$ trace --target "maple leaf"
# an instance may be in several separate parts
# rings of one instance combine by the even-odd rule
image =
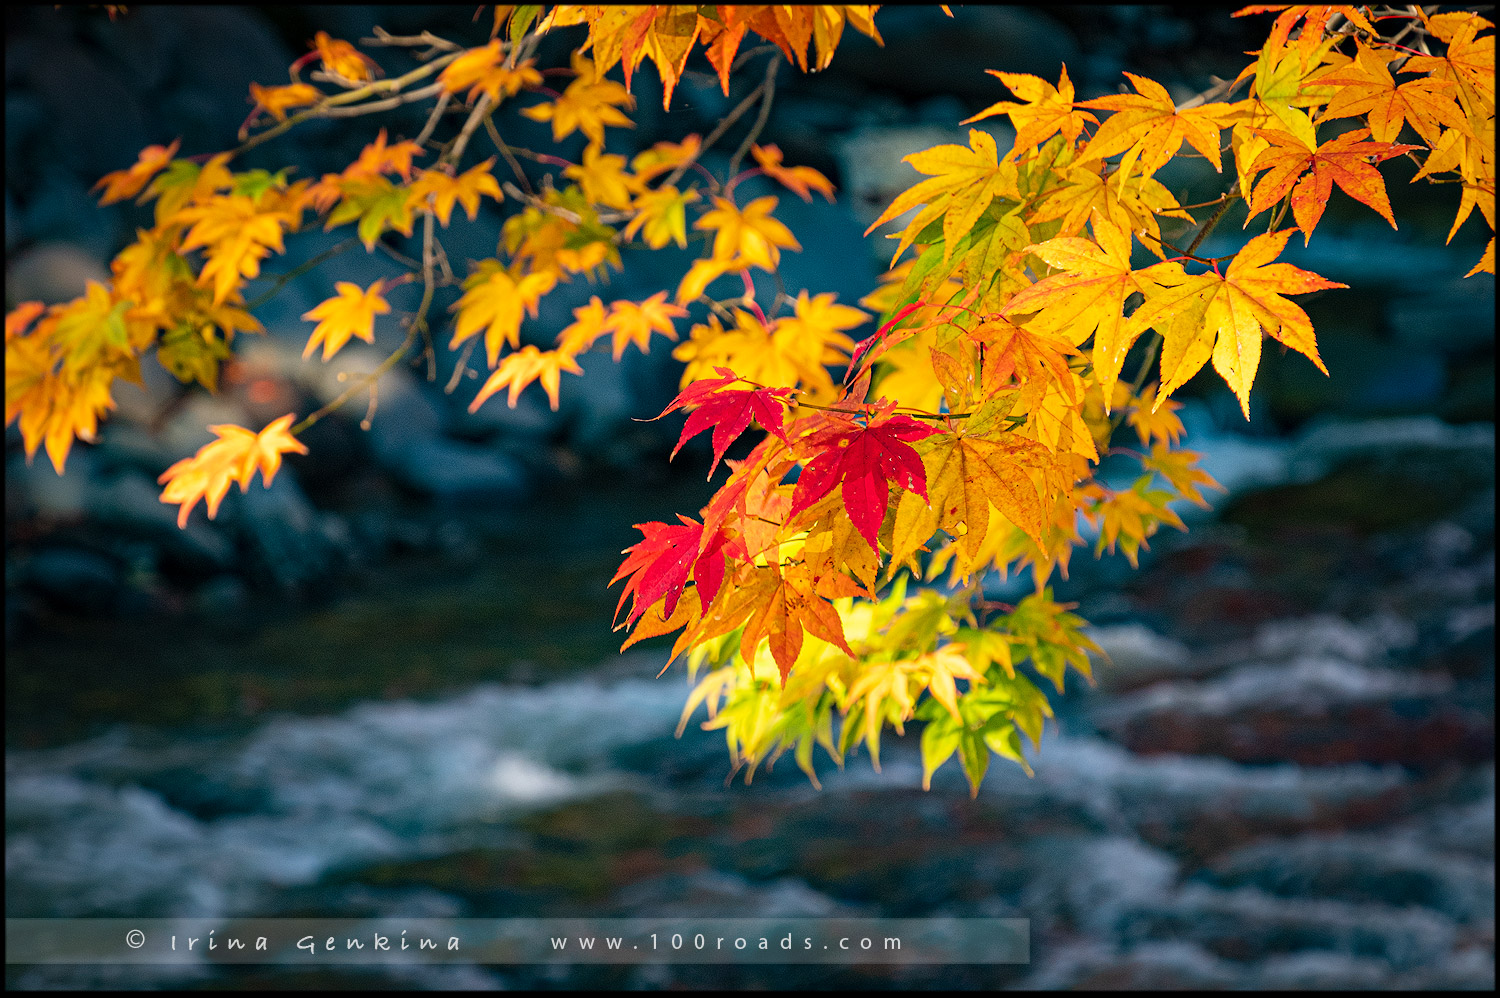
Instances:
[[[631,206],[635,214],[624,230],[625,238],[633,238],[639,232],[643,232],[643,237],[649,248],[658,249],[665,247],[669,241],[685,248],[687,243],[685,206],[700,199],[697,190],[679,191],[675,186],[667,185],[654,190],[646,190],[639,194]],[[679,301],[684,299],[679,293]]]
[[[701,137],[694,133],[688,135],[679,143],[664,141],[657,142],[652,147],[637,154],[631,161],[631,169],[643,184],[663,174],[674,170],[684,162],[690,162],[696,159],[702,147]]]
[[[1223,487],[1207,473],[1193,466],[1201,458],[1196,452],[1184,450],[1172,450],[1163,439],[1154,444],[1149,455],[1141,460],[1144,468],[1161,474],[1185,499],[1205,508],[1210,505],[1198,489],[1199,485],[1225,492]]]
[[[671,457],[675,456],[689,439],[706,429],[713,428],[712,440],[714,459],[708,475],[710,480],[727,447],[747,429],[753,417],[766,430],[785,441],[787,437],[784,425],[786,401],[791,393],[791,388],[759,388],[747,390],[730,390],[726,386],[741,380],[732,370],[719,367],[720,378],[697,381],[687,386],[656,419],[685,406],[697,406],[687,419]]]
[[[734,270],[746,269],[742,261],[737,259],[720,260],[711,258],[695,260],[680,282],[676,294],[676,300],[679,305],[698,299],[714,281]],[[711,317],[711,321],[716,322],[718,317]]]
[[[673,357],[687,363],[682,384],[710,376],[719,367],[727,367],[758,384],[781,387],[802,386],[813,398],[825,398],[833,394],[833,382],[826,365],[844,363],[854,343],[842,330],[863,321],[865,314],[845,306],[834,306],[831,292],[809,300],[804,290],[799,296],[795,315],[772,321],[769,327],[754,315],[738,309],[733,312],[734,325],[726,331],[716,315],[710,315],[708,325],[694,325],[689,339],[674,350]]]
[[[1185,432],[1184,426],[1175,413],[1182,408],[1181,402],[1165,401],[1159,406],[1156,401],[1156,384],[1145,386],[1127,417],[1128,424],[1136,431],[1142,446],[1155,439],[1159,446],[1169,443],[1175,445]]]
[[[775,144],[763,146],[752,145],[751,152],[761,171],[797,194],[806,202],[812,202],[811,189],[817,189],[830,202],[834,200],[834,189],[832,183],[820,172],[810,167],[800,166],[788,168],[782,165],[783,153]]]
[[[1382,176],[1373,164],[1419,147],[1381,142],[1362,141],[1370,133],[1365,129],[1359,129],[1334,138],[1313,150],[1296,137],[1280,131],[1257,131],[1271,144],[1248,169],[1251,176],[1267,171],[1254,190],[1245,225],[1259,213],[1273,206],[1291,191],[1291,209],[1307,242],[1322,215],[1335,183],[1346,193],[1375,210],[1395,229],[1396,225]]]
[[[333,38],[323,31],[319,31],[315,34],[313,46],[326,70],[352,82],[364,82],[382,74],[372,59],[360,52],[349,42]]]
[[[624,551],[627,557],[610,581],[609,585],[631,576],[623,589],[616,609],[616,618],[627,597],[632,600],[632,609],[627,619],[627,626],[633,626],[647,609],[665,599],[663,617],[671,617],[690,577],[695,583],[701,611],[706,614],[721,589],[725,574],[726,562],[723,548],[727,539],[721,530],[707,531],[704,525],[679,514],[680,525],[653,522],[634,525],[645,538]]]
[[[223,302],[240,286],[241,278],[252,279],[259,275],[261,260],[272,252],[284,252],[283,230],[296,227],[298,217],[291,212],[273,207],[262,209],[251,196],[230,194],[213,196],[203,203],[182,209],[178,214],[179,219],[192,225],[180,245],[182,252],[204,246],[208,258],[199,276],[199,284],[213,284],[215,305]]]
[[[1338,87],[1321,116],[1326,119],[1366,115],[1372,137],[1379,142],[1394,142],[1407,121],[1430,146],[1439,140],[1439,124],[1460,131],[1469,131],[1469,126],[1450,92],[1456,85],[1450,81],[1427,77],[1408,81],[1397,86],[1379,52],[1360,44],[1354,63],[1314,78],[1313,84]]]
[[[504,196],[497,180],[490,171],[496,159],[491,157],[454,178],[441,170],[425,170],[407,190],[408,204],[423,205],[430,194],[433,199],[433,210],[442,226],[447,228],[455,204],[462,205],[470,221],[476,220],[481,195],[486,195],[498,202],[503,201]]]
[[[522,109],[523,115],[539,122],[551,122],[554,141],[559,141],[576,130],[581,130],[592,144],[603,146],[605,126],[634,127],[633,122],[620,111],[619,107],[634,108],[634,99],[622,85],[603,78],[595,70],[593,63],[576,51],[571,60],[576,77],[557,100]]]
[[[1477,37],[1479,31],[1493,26],[1489,21],[1472,12],[1450,12],[1433,15],[1423,14],[1424,23],[1433,36],[1447,43],[1447,51],[1440,56],[1416,55],[1408,59],[1400,71],[1429,73],[1436,78],[1456,82],[1459,88],[1459,96],[1469,114],[1477,119],[1492,116],[1496,98],[1495,79],[1495,41],[1493,36]],[[1489,115],[1482,113],[1487,107]]]
[[[265,109],[276,121],[286,121],[287,109],[314,104],[324,96],[318,89],[308,84],[299,83],[272,87],[262,87],[252,81],[249,85],[251,99],[257,108]]]
[[[564,169],[564,176],[577,181],[589,201],[618,209],[625,209],[631,206],[633,192],[641,191],[642,187],[637,179],[623,172],[626,162],[623,156],[604,154],[598,147],[590,146],[584,149],[582,164],[569,166]]]
[[[660,291],[639,303],[621,299],[614,302],[604,328],[613,333],[612,346],[612,358],[618,362],[628,344],[634,343],[643,354],[649,353],[649,339],[654,331],[675,341],[677,336],[672,320],[688,316],[687,310],[666,302],[667,291]]]
[[[914,491],[904,495],[898,505],[891,547],[893,566],[905,560],[940,528],[965,538],[965,544],[972,550],[982,545],[989,529],[991,507],[1039,544],[1044,521],[1043,501],[1026,468],[1037,463],[1042,448],[1035,442],[1009,435],[1000,441],[964,434],[946,434],[925,445],[923,461],[928,486],[927,503],[919,502]]]
[[[134,196],[142,190],[172,159],[180,145],[181,140],[177,139],[170,146],[152,145],[142,150],[136,163],[124,170],[108,173],[97,182],[92,189],[105,188],[99,203],[106,205]]]
[[[968,148],[957,145],[942,145],[904,157],[903,161],[930,177],[899,195],[866,231],[866,236],[886,222],[923,203],[927,206],[913,218],[902,233],[893,261],[900,256],[930,222],[942,217],[946,261],[954,243],[973,226],[995,198],[1020,198],[1014,163],[999,161],[994,138],[983,131],[970,129]]]
[[[518,349],[523,310],[535,318],[537,305],[541,297],[556,285],[556,275],[550,272],[530,273],[518,278],[494,259],[481,261],[464,283],[465,294],[451,308],[458,313],[450,349],[456,347],[483,330],[489,365],[496,366],[503,343]]]
[[[1300,20],[1303,24],[1298,41],[1298,51],[1304,66],[1323,40],[1328,19],[1335,14],[1339,14],[1352,23],[1373,34],[1379,34],[1358,7],[1347,5],[1249,5],[1230,14],[1237,18],[1265,12],[1281,12],[1274,22],[1265,47],[1278,54],[1284,47],[1293,29]]]
[[[599,296],[592,296],[586,305],[573,310],[575,321],[563,329],[556,338],[558,352],[574,355],[585,352],[590,349],[596,340],[607,332],[608,313]]]
[[[1080,107],[1115,111],[1101,125],[1079,158],[1104,159],[1125,152],[1119,168],[1122,183],[1137,163],[1142,174],[1150,176],[1177,154],[1184,140],[1212,163],[1217,171],[1223,171],[1218,136],[1231,114],[1231,106],[1221,103],[1210,103],[1178,110],[1166,89],[1154,80],[1125,72],[1138,93],[1107,96],[1080,103]]]
[[[1076,110],[1074,100],[1075,92],[1064,63],[1057,88],[1034,75],[985,70],[1000,80],[1024,103],[1005,101],[998,102],[960,123],[964,125],[999,114],[1007,114],[1016,130],[1016,137],[1009,158],[1019,151],[1037,146],[1059,131],[1069,145],[1074,144],[1086,123],[1097,124],[1098,119],[1087,111]]]
[[[1149,297],[1155,288],[1152,280],[1162,263],[1138,272],[1130,267],[1131,240],[1129,234],[1096,214],[1091,222],[1097,243],[1075,237],[1061,237],[1028,247],[1030,251],[1061,271],[1018,293],[1000,312],[1006,318],[1038,311],[1027,327],[1053,333],[1075,346],[1094,335],[1093,360],[1096,380],[1103,386],[1106,399],[1117,379],[1125,356],[1140,330],[1130,331],[1123,315],[1126,299],[1137,291]]]
[[[382,126],[375,141],[366,145],[354,162],[340,174],[346,180],[358,180],[375,178],[387,172],[399,173],[405,183],[411,180],[412,161],[414,157],[424,155],[424,151],[415,141],[407,140],[391,145],[387,145],[387,130]]]
[[[742,211],[728,198],[714,197],[715,209],[704,214],[695,224],[694,228],[715,231],[712,257],[719,261],[740,260],[747,266],[757,266],[768,271],[775,270],[779,264],[781,247],[800,251],[800,245],[787,227],[771,215],[779,201],[775,196],[765,196],[751,201]]]
[[[1098,161],[1062,168],[1059,172],[1065,184],[1041,198],[1031,219],[1032,225],[1061,218],[1060,236],[1075,235],[1096,212],[1123,231],[1136,233],[1143,245],[1159,257],[1163,257],[1158,216],[1183,219],[1192,223],[1193,217],[1185,211],[1166,187],[1152,177],[1140,176],[1132,178],[1122,187],[1108,182]]]
[[[373,344],[375,315],[390,313],[391,306],[383,296],[384,280],[377,280],[367,289],[363,290],[356,284],[340,281],[335,284],[336,295],[303,314],[305,320],[320,320],[303,351],[303,358],[310,356],[321,342],[323,346],[322,360],[326,362],[344,346],[352,336]]]
[[[166,486],[161,497],[162,502],[180,504],[178,526],[185,527],[191,510],[201,498],[206,500],[209,519],[214,518],[231,482],[238,482],[242,492],[246,490],[255,472],[260,471],[268,488],[280,467],[283,453],[307,454],[307,447],[289,433],[294,414],[287,414],[273,421],[258,433],[232,424],[209,426],[219,439],[201,447],[193,456],[177,461],[161,475],[157,482]]]
[[[532,59],[528,59],[513,67],[504,64],[505,57],[499,39],[492,39],[488,45],[470,49],[460,55],[441,72],[439,79],[447,93],[457,93],[466,87],[470,88],[467,99],[471,104],[479,93],[487,93],[493,103],[498,103],[503,97],[513,97],[522,90],[542,86],[543,78]]]
[[[505,357],[485,382],[469,407],[469,412],[475,412],[490,396],[509,385],[508,406],[515,409],[519,394],[529,383],[539,380],[548,396],[551,409],[555,412],[559,407],[560,376],[563,370],[579,375],[583,373],[572,355],[561,350],[543,351],[532,345],[527,345]]]
[[[894,415],[860,426],[854,423],[807,442],[820,448],[818,453],[804,465],[793,494],[791,516],[812,505],[841,483],[841,496],[850,518],[872,549],[877,547],[876,535],[888,505],[890,480],[909,491],[927,498],[927,477],[921,459],[908,443],[942,432],[938,429],[903,415]]]
[[[1274,263],[1294,230],[1288,229],[1252,238],[1223,272],[1189,276],[1177,263],[1159,264],[1155,280],[1164,290],[1141,306],[1128,322],[1131,337],[1153,325],[1163,336],[1160,370],[1162,386],[1152,406],[1158,409],[1169,395],[1193,376],[1211,356],[1216,370],[1236,394],[1248,420],[1248,393],[1259,363],[1262,330],[1311,359],[1324,374],[1328,373],[1318,354],[1310,320],[1300,307],[1282,296],[1347,286],[1285,263]]]
[[[411,235],[413,226],[413,211],[425,195],[413,198],[410,188],[399,187],[383,177],[376,176],[366,179],[340,180],[338,184],[342,200],[330,214],[325,224],[325,231],[357,219],[357,234],[367,251],[372,251],[381,234],[388,228],[404,235]]]
[[[737,606],[751,608],[742,633],[740,651],[745,661],[754,661],[755,651],[761,640],[766,639],[784,685],[801,651],[805,633],[810,633],[852,656],[838,613],[830,603],[817,595],[805,566],[794,565],[783,568],[774,562],[765,568],[757,568],[751,574],[748,582],[738,586],[732,595]]]

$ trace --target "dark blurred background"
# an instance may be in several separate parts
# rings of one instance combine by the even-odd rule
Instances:
[[[356,250],[291,283],[258,313],[268,335],[242,338],[218,396],[184,389],[148,359],[145,391],[121,385],[97,446],[76,445],[65,476],[25,459],[14,427],[6,433],[6,915],[1014,915],[1033,919],[1031,966],[858,973],[703,968],[540,971],[508,967],[374,977],[342,972],[7,968],[11,986],[574,986],[1493,987],[1494,278],[1463,278],[1489,237],[1477,215],[1445,246],[1457,198],[1394,162],[1384,168],[1400,230],[1338,193],[1310,245],[1287,258],[1352,288],[1305,298],[1331,378],[1297,355],[1267,348],[1248,420],[1211,370],[1181,390],[1190,444],[1227,489],[1186,535],[1159,535],[1135,572],[1120,557],[1080,551],[1058,595],[1077,602],[1109,655],[1096,688],[1071,679],[1031,778],[998,762],[974,802],[952,764],[922,794],[915,738],[891,739],[878,775],[861,756],[814,791],[789,762],[732,786],[718,733],[671,734],[688,688],[658,646],[617,656],[609,581],[634,524],[703,505],[705,451],[690,447],[668,464],[677,422],[647,423],[673,395],[681,367],[658,337],[649,356],[588,356],[553,414],[536,388],[468,414],[477,379],[444,393],[454,365],[441,329],[435,381],[421,362],[386,376],[370,431],[360,401],[314,428],[271,488],[231,493],[214,522],[199,509],[181,531],[153,479],[209,439],[206,425],[304,413],[343,390],[338,373],[368,371],[402,336],[390,318],[327,365],[299,360],[310,326],[299,317],[345,279],[364,284],[403,269],[386,255]],[[277,84],[317,30],[355,41],[379,26],[481,44],[490,18],[470,7],[132,7],[112,21],[102,8],[11,7],[6,13],[6,302],[70,300],[149,219],[149,208],[97,205],[88,188],[149,145],[181,137],[187,156],[232,147],[250,82]],[[919,178],[900,157],[967,134],[958,122],[1010,94],[985,69],[1072,76],[1082,99],[1120,90],[1124,68],[1156,79],[1182,99],[1240,71],[1271,21],[1198,6],[994,7],[889,7],[877,15],[885,49],[849,30],[830,69],[808,77],[783,66],[763,141],[826,173],[840,189],[834,205],[776,192],[804,251],[783,255],[785,285],[856,303],[890,260],[885,240],[861,234],[894,195]],[[759,81],[758,61],[724,94],[696,56],[667,113],[652,69],[636,77],[636,129],[610,131],[609,151],[624,154],[711,127]],[[241,164],[317,175],[346,165],[381,127],[412,137],[425,116],[415,111],[306,126],[251,152]],[[550,294],[523,336],[547,344],[589,295],[638,299],[676,283],[692,251],[632,252],[606,286],[577,281]],[[455,265],[493,255],[504,209],[486,202],[478,223],[456,220],[442,238]],[[1182,160],[1160,175],[1184,204],[1212,199],[1224,185],[1202,161]],[[281,274],[346,238],[311,226],[264,268]],[[509,115],[507,141],[549,150],[548,127]],[[1229,216],[1204,252],[1232,253],[1244,214]],[[564,65],[576,28],[544,44],[541,65]],[[391,76],[414,64],[402,49],[370,49]],[[721,173],[743,127],[704,162]],[[1015,599],[1025,581],[993,579],[994,597]]]

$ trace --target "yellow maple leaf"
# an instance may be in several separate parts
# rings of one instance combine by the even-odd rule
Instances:
[[[151,145],[142,150],[136,163],[126,169],[109,173],[100,179],[93,189],[106,188],[100,199],[101,204],[107,205],[133,196],[141,191],[151,179],[171,161],[180,145],[180,138],[169,146]]]
[[[252,81],[249,86],[252,101],[259,108],[266,110],[277,121],[286,121],[287,109],[314,104],[324,96],[318,89],[308,84],[300,83],[270,87],[262,87]]]
[[[626,160],[623,156],[602,153],[600,149],[592,145],[584,148],[582,165],[570,165],[563,170],[564,176],[577,181],[587,199],[591,202],[617,209],[630,208],[633,193],[641,190],[642,186],[637,179],[624,172]]]
[[[498,202],[503,200],[504,196],[497,180],[490,171],[496,160],[492,157],[455,177],[437,169],[423,171],[408,189],[408,204],[422,206],[430,194],[433,199],[433,210],[441,225],[446,229],[456,202],[462,205],[470,221],[476,220],[481,195],[486,195]]]
[[[556,285],[556,275],[550,272],[528,273],[518,279],[495,260],[482,260],[464,283],[465,294],[452,307],[457,313],[455,333],[449,347],[453,349],[483,330],[490,367],[497,364],[502,345],[508,343],[514,349],[518,348],[523,311],[535,318],[537,302]]]
[[[1176,155],[1184,140],[1210,161],[1217,171],[1223,171],[1218,136],[1233,114],[1232,106],[1222,103],[1207,103],[1179,111],[1167,90],[1154,80],[1126,72],[1138,93],[1107,96],[1080,103],[1080,107],[1115,111],[1101,125],[1082,153],[1082,158],[1102,160],[1124,152],[1119,171],[1122,183],[1138,162],[1141,174],[1150,176]]]
[[[1016,132],[1012,150],[1006,158],[1013,158],[1017,152],[1037,146],[1060,131],[1070,146],[1074,144],[1086,123],[1097,123],[1097,118],[1087,111],[1076,110],[1074,102],[1075,90],[1063,64],[1058,87],[1054,87],[1041,78],[1027,74],[985,70],[999,79],[1025,103],[1001,101],[960,123],[964,125],[999,114],[1009,115]]]
[[[180,247],[183,252],[204,246],[207,260],[199,276],[199,284],[213,284],[215,305],[223,302],[241,286],[242,279],[253,279],[260,274],[260,261],[272,252],[284,252],[283,231],[296,227],[299,218],[294,213],[274,207],[261,208],[250,195],[214,195],[202,203],[183,208],[178,214],[178,219],[192,224]]]
[[[701,137],[695,133],[687,136],[679,143],[664,141],[655,143],[652,147],[637,154],[631,161],[631,168],[640,182],[648,182],[660,175],[675,169],[684,162],[695,160],[702,147]]]
[[[498,103],[503,97],[513,97],[523,89],[541,86],[543,79],[531,58],[513,67],[504,64],[505,57],[500,39],[493,39],[488,45],[470,49],[459,56],[445,68],[438,77],[447,93],[456,93],[470,86],[467,98],[471,103],[479,93],[487,93],[493,102]]]
[[[605,126],[635,127],[619,107],[634,108],[634,99],[622,84],[600,77],[589,59],[575,51],[571,60],[576,77],[557,100],[522,109],[522,115],[541,122],[551,122],[554,141],[559,141],[576,130],[582,131],[592,144],[603,146]]]
[[[768,271],[774,270],[779,264],[781,247],[800,251],[800,245],[787,227],[771,215],[779,201],[773,195],[752,200],[742,211],[728,198],[714,197],[715,209],[706,213],[696,222],[694,228],[715,231],[712,258],[722,261],[737,259],[747,266],[757,266]]]
[[[178,526],[185,527],[191,510],[201,498],[206,500],[209,518],[213,520],[231,482],[238,482],[242,492],[246,491],[255,472],[261,471],[265,486],[269,487],[279,469],[285,453],[307,454],[309,449],[288,432],[295,414],[287,414],[270,423],[258,433],[233,424],[223,424],[208,427],[219,438],[202,447],[192,456],[175,462],[157,480],[166,486],[159,501],[180,504]]]
[[[662,249],[670,240],[680,247],[687,246],[685,205],[699,200],[697,190],[680,191],[674,186],[669,185],[641,192],[630,206],[635,214],[624,230],[624,235],[628,240],[640,232],[649,248]]]
[[[575,320],[560,332],[556,340],[558,352],[574,355],[588,351],[597,340],[608,331],[606,325],[609,318],[609,312],[598,296],[592,296],[586,305],[572,310]]]
[[[680,282],[676,295],[676,301],[681,304],[695,300],[704,294],[708,286],[718,279],[731,271],[746,268],[745,262],[737,259],[725,260],[708,258],[695,260]]]
[[[930,222],[942,216],[946,263],[954,245],[973,225],[996,198],[1019,198],[1016,166],[1010,162],[1000,163],[994,138],[983,131],[970,129],[968,148],[958,145],[942,145],[904,157],[903,161],[930,177],[899,195],[866,231],[867,235],[886,222],[921,204],[927,206],[916,215],[899,236],[899,244],[891,262],[898,258]]]
[[[323,347],[322,360],[326,362],[346,344],[351,337],[357,337],[368,343],[374,343],[374,324],[376,315],[389,313],[392,307],[383,296],[384,282],[378,279],[365,291],[354,283],[340,281],[335,284],[336,296],[323,302],[302,316],[306,320],[320,320],[308,341],[302,355],[304,359],[312,354],[321,341]]]
[[[1152,268],[1159,290],[1130,317],[1124,339],[1131,340],[1150,326],[1162,333],[1161,387],[1152,406],[1158,407],[1209,360],[1235,393],[1248,420],[1248,394],[1259,364],[1263,331],[1308,357],[1324,374],[1328,373],[1318,354],[1311,321],[1303,310],[1283,296],[1347,286],[1288,264],[1275,262],[1295,228],[1253,237],[1223,272],[1188,275],[1178,263],[1159,264]]]
[[[649,352],[649,340],[652,333],[657,332],[675,341],[677,337],[672,319],[687,317],[687,309],[666,302],[667,291],[660,291],[639,303],[627,300],[618,300],[613,303],[604,328],[613,333],[612,346],[612,359],[619,361],[627,344],[634,343],[643,354]]]
[[[560,373],[564,370],[579,375],[583,373],[572,355],[561,350],[543,351],[532,345],[528,345],[508,355],[488,378],[469,407],[470,412],[476,411],[483,402],[504,387],[509,386],[508,405],[515,409],[519,393],[532,382],[539,380],[548,396],[551,408],[555,411],[559,408]]]
[[[1036,312],[1036,317],[1026,323],[1028,328],[1055,334],[1075,347],[1093,335],[1094,378],[1104,387],[1106,399],[1119,374],[1126,352],[1142,330],[1127,327],[1124,312],[1125,302],[1134,292],[1149,296],[1155,287],[1151,280],[1157,268],[1170,265],[1159,264],[1141,271],[1131,270],[1131,235],[1095,213],[1091,223],[1096,241],[1064,236],[1031,246],[1028,250],[1061,271],[1016,294],[1001,312],[1006,318]]]

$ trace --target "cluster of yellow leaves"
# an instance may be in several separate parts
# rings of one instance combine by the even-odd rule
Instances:
[[[185,527],[191,511],[200,499],[206,500],[209,519],[213,519],[232,482],[238,482],[242,492],[247,489],[256,471],[261,471],[265,486],[269,487],[282,462],[282,455],[286,453],[307,454],[307,447],[289,433],[294,415],[288,414],[273,421],[258,433],[230,424],[208,427],[219,438],[202,447],[192,456],[176,462],[160,476],[159,482],[166,486],[161,497],[162,502],[180,504],[178,527]]]

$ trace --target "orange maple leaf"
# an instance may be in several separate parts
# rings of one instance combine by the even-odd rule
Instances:
[[[657,332],[674,341],[677,337],[672,319],[687,317],[688,310],[666,302],[667,291],[660,291],[639,303],[627,300],[618,300],[613,303],[604,329],[613,332],[612,347],[613,360],[619,361],[627,344],[634,343],[643,354],[649,352],[649,340],[652,333]]]
[[[1335,183],[1346,193],[1375,210],[1396,229],[1396,225],[1381,173],[1372,165],[1419,147],[1381,142],[1362,141],[1370,134],[1365,128],[1336,137],[1312,151],[1300,139],[1285,132],[1256,130],[1256,133],[1273,144],[1250,165],[1250,176],[1268,171],[1255,187],[1245,225],[1258,214],[1277,203],[1290,191],[1293,214],[1307,241],[1322,215]]]
[[[1379,142],[1393,142],[1399,135],[1407,121],[1430,146],[1438,142],[1441,125],[1466,133],[1472,131],[1453,97],[1454,82],[1430,77],[1419,78],[1396,85],[1381,54],[1361,44],[1354,63],[1312,78],[1306,86],[1337,86],[1336,91],[1321,116],[1326,119],[1366,115],[1371,135]]]
[[[498,202],[505,198],[499,184],[491,171],[496,159],[491,157],[454,178],[440,169],[425,170],[408,189],[408,204],[423,205],[430,194],[433,199],[433,210],[441,225],[446,229],[456,203],[462,205],[470,221],[476,220],[481,195],[486,195]]]
[[[483,330],[490,367],[496,365],[503,344],[508,343],[514,349],[518,347],[523,310],[535,318],[538,301],[556,285],[556,274],[549,272],[529,273],[517,279],[496,260],[483,260],[464,282],[465,294],[451,308],[458,313],[451,348],[456,347]]]
[[[359,51],[347,41],[333,38],[323,31],[318,31],[315,35],[313,46],[326,70],[353,82],[364,82],[383,74],[373,60]]]
[[[471,103],[479,93],[487,93],[493,102],[498,103],[502,98],[515,96],[522,90],[541,86],[543,79],[533,60],[528,59],[513,67],[504,64],[505,57],[500,39],[494,39],[488,45],[469,49],[444,68],[438,79],[448,93],[456,93],[470,86],[467,98]]]
[[[286,453],[307,454],[308,448],[288,432],[295,414],[287,414],[270,423],[258,433],[232,424],[209,426],[219,439],[201,447],[193,456],[177,461],[161,475],[157,482],[166,486],[161,497],[162,502],[180,504],[178,526],[185,527],[191,510],[201,498],[206,500],[209,519],[214,518],[231,482],[237,482],[245,492],[256,470],[261,472],[265,485],[269,487],[281,465],[282,455]]]
[[[830,201],[834,201],[834,189],[832,183],[820,172],[810,167],[800,166],[789,168],[781,165],[783,154],[777,145],[752,145],[751,152],[763,173],[795,192],[806,202],[812,202],[811,190],[816,189]]]
[[[319,90],[309,84],[301,83],[270,87],[263,87],[251,81],[249,88],[252,101],[259,108],[266,110],[277,121],[286,121],[287,109],[314,104],[324,96]]]
[[[151,145],[142,150],[136,163],[124,170],[108,173],[95,184],[93,189],[106,188],[99,202],[106,205],[131,197],[140,192],[152,178],[171,161],[181,143],[179,138],[169,146]]]
[[[555,411],[559,408],[560,375],[563,370],[579,375],[583,373],[572,355],[559,350],[542,351],[530,344],[507,356],[488,378],[469,407],[470,412],[477,411],[484,401],[504,387],[509,386],[508,405],[515,409],[519,393],[532,382],[539,379],[548,396],[551,408]]]

